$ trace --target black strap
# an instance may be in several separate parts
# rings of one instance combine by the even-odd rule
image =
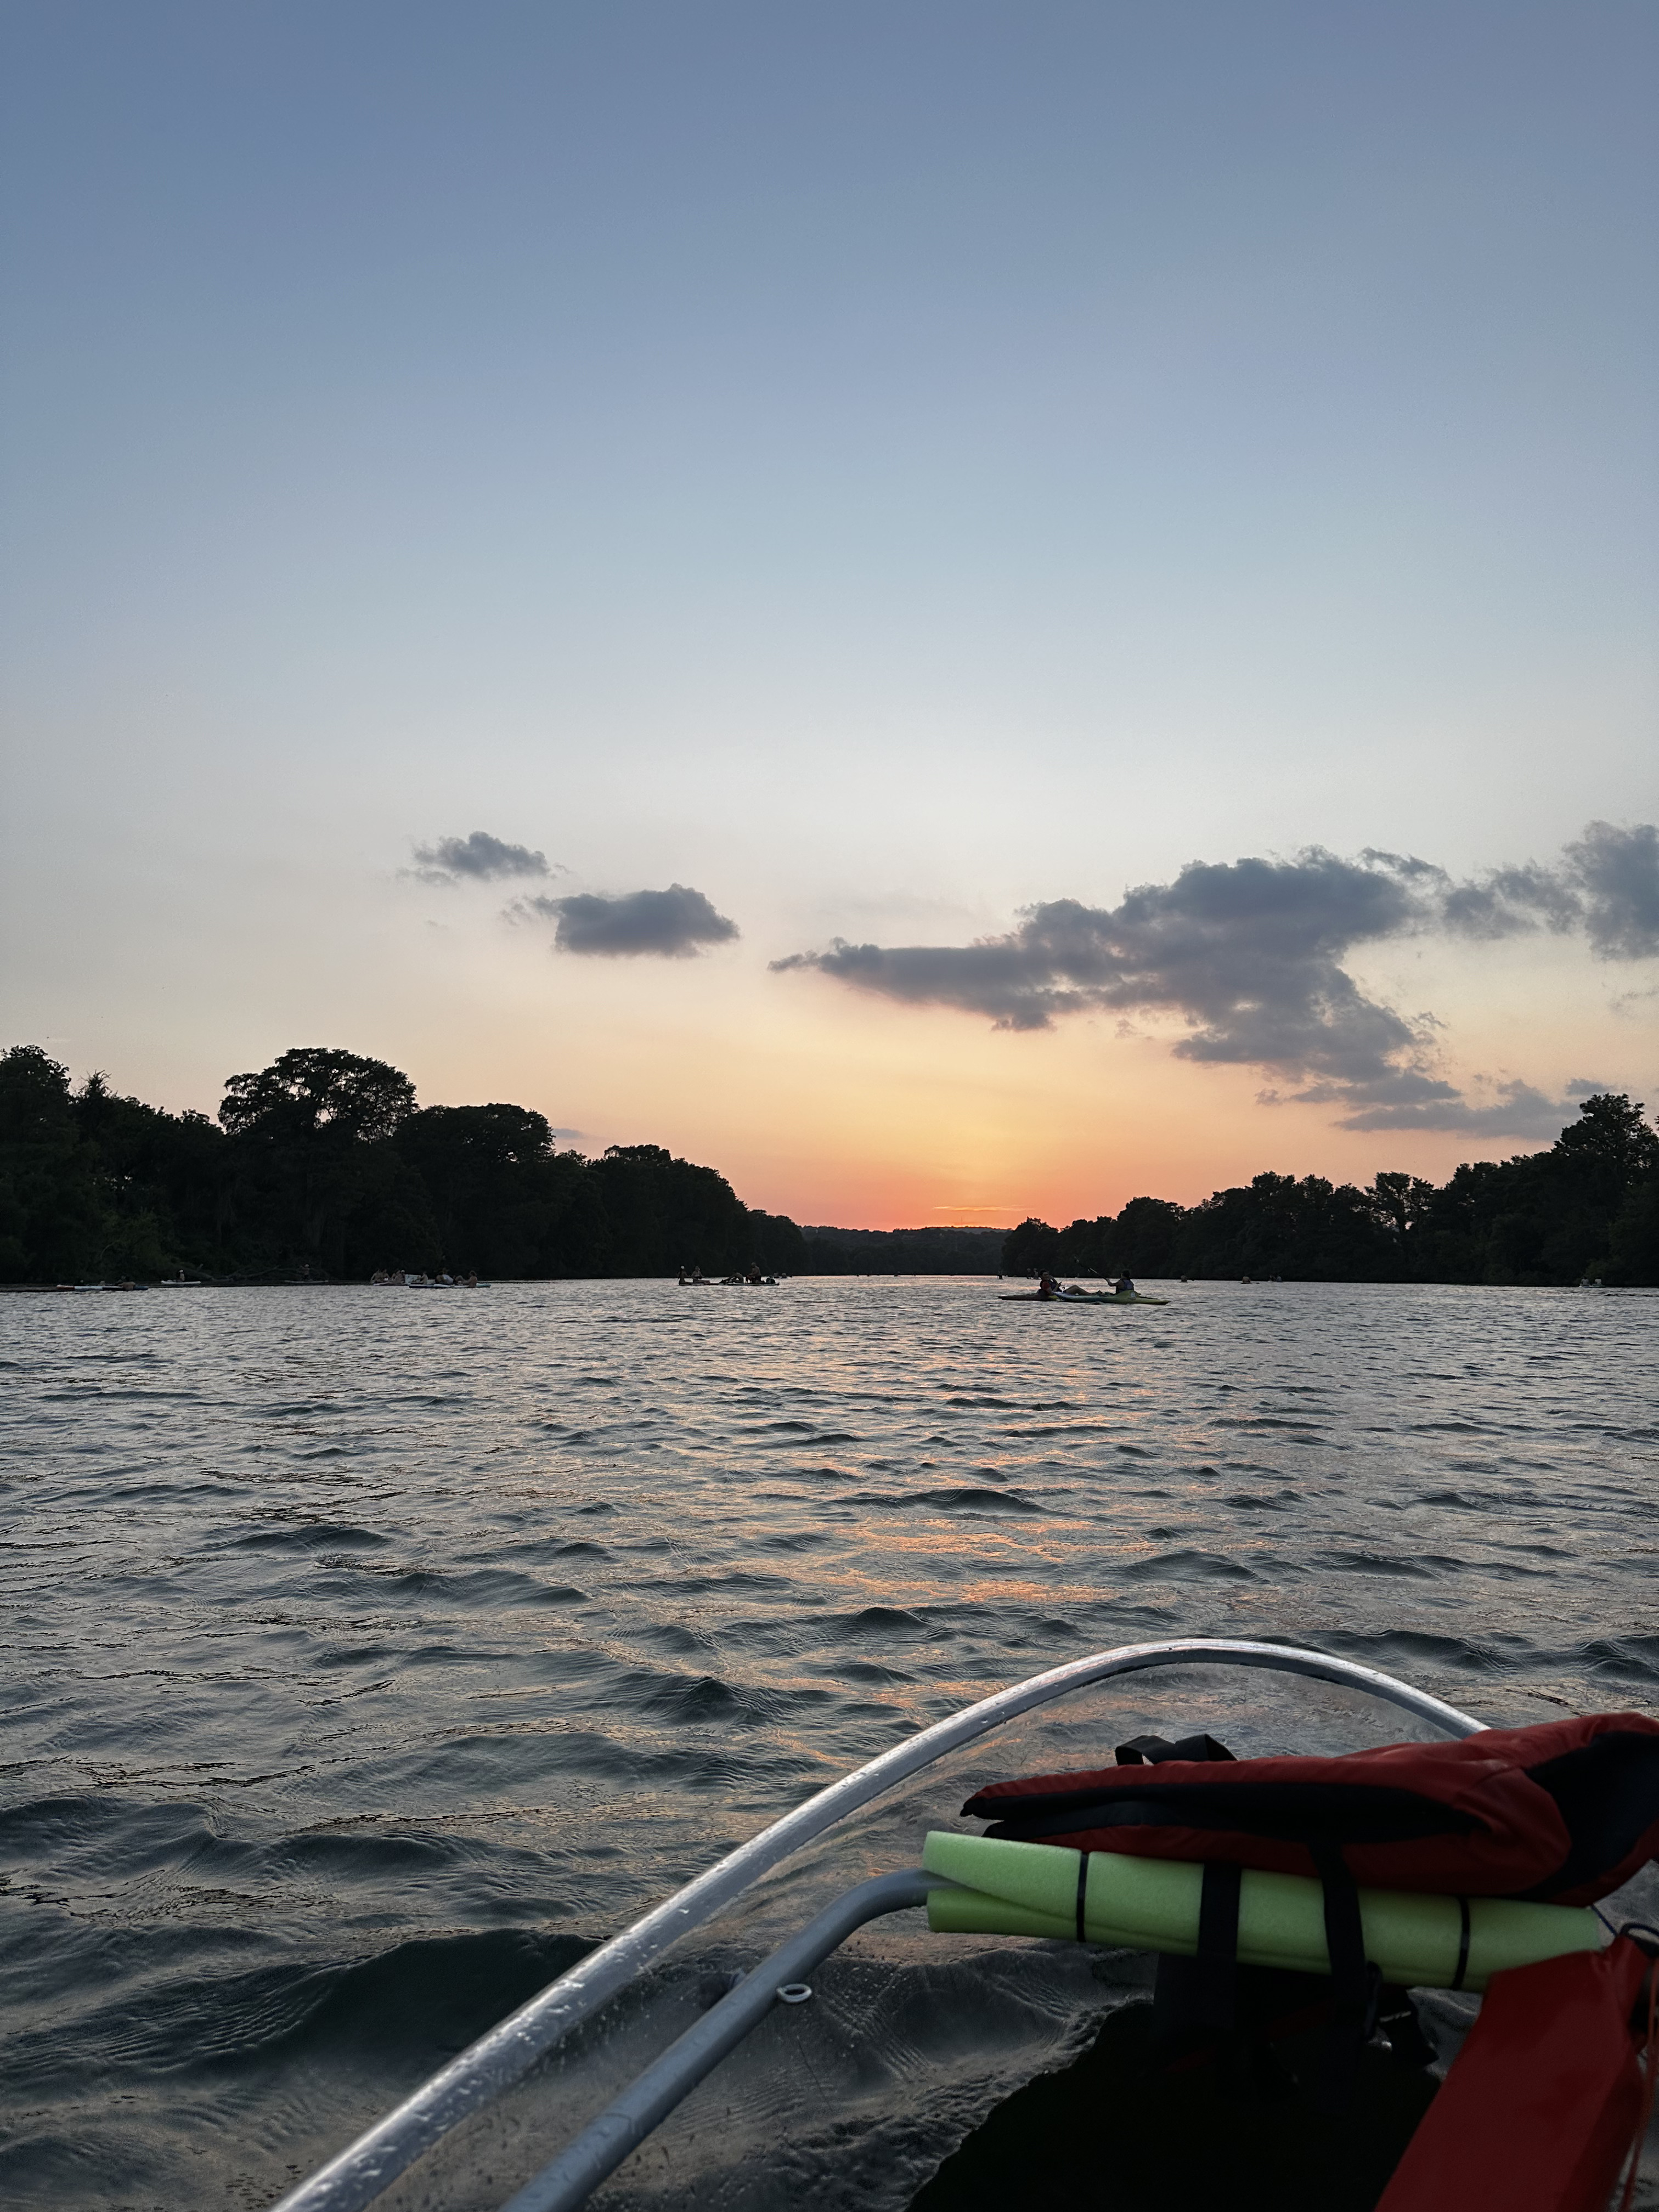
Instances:
[[[1363,1987],[1364,1967],[1364,1933],[1356,1884],[1338,1845],[1322,1842],[1310,1849],[1323,1886],[1323,1920],[1334,1998],[1339,2006],[1352,2001]]]
[[[1211,1861],[1204,1864],[1197,1939],[1196,1972],[1193,1978],[1194,2025],[1224,2033],[1233,2025],[1236,2006],[1238,1930],[1243,1868],[1234,1863]]]
[[[1468,1896],[1460,1896],[1457,1900],[1461,1917],[1459,1948],[1455,1974],[1449,1985],[1453,1990],[1462,1990],[1468,1962],[1471,1940],[1471,1910]]]
[[[1324,2103],[1328,2109],[1342,2110],[1351,2095],[1360,2050],[1374,2031],[1382,1985],[1379,1969],[1367,1963],[1357,1885],[1338,1844],[1322,1841],[1310,1847],[1323,1886],[1323,1917],[1332,1984],[1332,2027],[1328,2050]]]
[[[1160,1764],[1169,1760],[1196,1762],[1235,1761],[1235,1755],[1208,1734],[1200,1734],[1174,1741],[1150,1734],[1138,1736],[1116,1747],[1115,1759],[1118,1765]]]
[[[1154,1987],[1153,2031],[1157,2042],[1167,2051],[1183,2051],[1229,2038],[1236,2023],[1239,1970],[1237,1960],[1238,1915],[1243,1870],[1237,1864],[1212,1861],[1204,1863],[1195,1956],[1162,1954],[1158,1960]]]
[[[1075,1908],[1076,1940],[1080,1943],[1086,1942],[1085,1920],[1086,1888],[1089,1869],[1090,1854],[1085,1851],[1079,1851]]]

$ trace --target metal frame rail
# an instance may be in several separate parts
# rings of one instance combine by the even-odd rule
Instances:
[[[794,2002],[793,1983],[803,1996],[811,1993],[797,1981],[869,1920],[922,1904],[932,1889],[957,1887],[919,1868],[874,1878],[844,1893],[754,1969],[685,2033],[562,2152],[512,2197],[501,2212],[574,2212],[714,2068],[738,2045],[780,2001]]]
[[[360,2212],[451,2130],[516,2083],[546,2054],[683,1936],[704,1923],[769,1869],[900,1781],[1019,1715],[1115,1675],[1174,1665],[1234,1665],[1267,1669],[1364,1690],[1460,1738],[1480,1731],[1484,1724],[1429,1694],[1364,1665],[1297,1647],[1241,1640],[1199,1638],[1121,1647],[1046,1671],[935,1723],[809,1798],[585,1958],[435,2074],[403,2102],[283,2198],[271,2212]]]

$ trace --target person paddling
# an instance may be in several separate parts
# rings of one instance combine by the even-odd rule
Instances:
[[[1135,1285],[1132,1278],[1125,1272],[1114,1286],[1115,1295],[1121,1298],[1133,1298],[1138,1295]]]

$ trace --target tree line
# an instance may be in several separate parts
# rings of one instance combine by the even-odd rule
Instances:
[[[1365,1187],[1267,1172],[1189,1207],[1152,1197],[1134,1197],[1116,1215],[1076,1220],[1062,1231],[1030,1218],[1008,1235],[1002,1260],[1006,1272],[1215,1279],[1411,1281],[1545,1285],[1599,1279],[1610,1285],[1659,1285],[1659,1137],[1626,1095],[1601,1093],[1583,1100],[1577,1117],[1547,1150],[1505,1160],[1462,1164],[1443,1186],[1400,1172],[1380,1173]]]
[[[389,1064],[343,1051],[298,1048],[257,1072],[229,1077],[217,1116],[171,1113],[116,1092],[100,1073],[74,1090],[66,1070],[35,1045],[0,1053],[0,1283],[51,1283],[188,1275],[216,1281],[362,1279],[383,1269],[521,1278],[651,1276],[692,1267],[715,1276],[759,1267],[784,1273],[996,1272],[1001,1232],[945,1229],[883,1232],[812,1228],[743,1204],[721,1175],[650,1145],[611,1147],[597,1158],[558,1145],[544,1115],[515,1104],[419,1108],[411,1080]]]
[[[1609,1282],[1659,1284],[1659,1139],[1626,1097],[1593,1097],[1548,1152],[1460,1168],[1444,1187],[1401,1174],[1379,1174],[1368,1188],[1269,1174],[1190,1207],[1141,1196],[1117,1214],[1057,1230],[1033,1218],[1008,1235],[973,1228],[871,1231],[811,1227],[744,1205],[720,1174],[649,1145],[610,1147],[596,1158],[558,1146],[545,1116],[515,1104],[419,1107],[411,1080],[390,1064],[343,1051],[296,1048],[259,1071],[229,1078],[217,1116],[171,1113],[117,1093],[100,1073],[74,1089],[65,1069],[36,1045],[0,1053],[0,1282],[150,1279],[182,1272],[216,1280],[360,1280],[383,1268],[525,1278],[662,1275],[689,1266],[716,1276],[754,1267],[789,1273],[1036,1273],[1553,1283],[1597,1274]]]
[[[363,1279],[377,1270],[473,1272],[492,1277],[658,1275],[693,1265],[709,1273],[802,1265],[796,1225],[745,1208],[720,1174],[651,1146],[612,1147],[597,1159],[558,1146],[545,1116],[513,1103],[419,1108],[411,1080],[389,1064],[339,1050],[291,1049],[263,1070],[229,1078],[216,1121],[199,1113],[173,1114],[117,1094],[100,1074],[72,1091],[66,1071],[37,1047],[20,1046],[0,1056],[0,1280],[154,1279],[182,1272],[217,1280]]]

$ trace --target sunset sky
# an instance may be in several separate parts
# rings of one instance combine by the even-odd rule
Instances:
[[[1659,12],[1646,0],[1165,4],[560,4],[62,3],[9,11],[3,56],[5,802],[0,1042],[32,1042],[156,1103],[215,1110],[223,1078],[305,1043],[392,1060],[430,1103],[507,1099],[537,1107],[582,1149],[649,1140],[720,1167],[751,1205],[847,1225],[1093,1216],[1142,1191],[1189,1200],[1266,1168],[1359,1178],[1536,1148],[1593,1086],[1659,1100]]]

